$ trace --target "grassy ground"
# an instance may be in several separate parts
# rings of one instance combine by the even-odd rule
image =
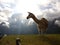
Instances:
[[[60,34],[48,34],[44,35],[11,35],[4,37],[0,40],[0,45],[16,45],[16,39],[17,37],[21,39],[21,45],[60,45]]]

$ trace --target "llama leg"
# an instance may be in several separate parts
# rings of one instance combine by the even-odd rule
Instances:
[[[41,34],[43,34],[43,30],[41,30]]]
[[[40,33],[38,34],[42,34],[41,28],[39,31]]]
[[[40,30],[40,34],[42,34],[42,30]]]
[[[41,34],[41,29],[38,28],[38,33]]]
[[[44,30],[43,33],[46,34],[46,30]]]
[[[41,34],[41,31],[38,31],[39,34]]]

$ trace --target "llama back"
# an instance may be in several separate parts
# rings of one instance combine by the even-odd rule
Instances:
[[[48,21],[44,18],[41,19],[41,20],[43,24],[47,27],[48,27]]]

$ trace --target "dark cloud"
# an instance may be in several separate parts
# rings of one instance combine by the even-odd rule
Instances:
[[[9,29],[7,26],[3,26],[5,25],[5,22],[2,22],[0,25],[0,33],[4,34],[8,34],[7,33]]]
[[[49,9],[53,8],[53,5],[50,3],[45,6],[43,5],[40,5],[40,9],[43,10]]]
[[[47,33],[52,34],[60,34],[60,26],[56,25],[55,22],[57,20],[59,20],[60,22],[60,18],[55,18],[54,20],[50,21],[49,22],[49,26],[47,32]]]
[[[18,13],[20,14],[16,13],[18,14],[13,14],[11,18],[9,20],[10,23],[9,24],[10,27],[8,28],[10,28],[9,33],[10,34],[37,34],[38,33],[37,28],[34,22],[32,25],[28,25],[25,23],[29,23],[28,22],[26,18],[25,20],[21,19],[22,14]],[[23,24],[21,21],[23,20]],[[16,20],[15,21],[15,19],[16,19]]]

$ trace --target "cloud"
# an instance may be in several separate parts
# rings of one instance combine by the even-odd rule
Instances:
[[[5,22],[5,23],[8,28],[9,23],[8,25],[9,21],[8,23],[8,17],[4,12],[0,12],[0,23]]]
[[[14,3],[15,0],[0,0],[0,2],[9,3]]]
[[[56,20],[55,23],[57,25],[60,27],[60,20]]]
[[[56,11],[60,11],[60,6],[59,8],[60,2],[57,0],[49,0],[49,3],[48,3],[44,5],[40,5],[39,3],[39,7],[42,12],[47,11],[51,11],[55,12]]]
[[[29,11],[33,12],[37,18],[42,18],[42,17],[45,17],[47,20],[51,21],[51,20],[53,20],[54,18],[57,18],[60,17],[59,14],[60,14],[59,10],[60,11],[59,9],[59,4],[60,3],[59,0],[44,0],[44,1],[43,0],[38,0],[36,1],[36,0],[29,0],[29,1],[26,0],[25,1],[24,0],[21,1],[21,0],[19,0],[17,1],[18,3],[16,4],[16,8],[15,8],[16,10],[14,10],[20,12],[20,11],[23,11],[21,12],[24,15],[20,16],[21,17],[20,19],[21,19],[21,21],[23,24],[24,22],[28,22],[28,24],[34,24],[32,23],[33,21],[30,19],[30,20],[26,21],[25,17],[26,18],[27,14],[26,14],[26,10]],[[33,7],[33,6],[36,6],[36,7]],[[40,10],[39,12],[38,9]],[[38,7],[38,8],[35,8]],[[34,10],[34,11],[31,11]],[[26,2],[28,2],[26,3]],[[23,3],[25,3],[23,4]],[[30,4],[32,4],[30,5]],[[33,5],[31,6],[31,5]],[[29,9],[31,9],[29,10]],[[24,1],[24,2],[23,2]],[[20,2],[21,2],[21,3]],[[28,4],[27,4],[28,3]],[[32,9],[31,8],[32,8]],[[39,8],[40,8],[40,9]],[[36,10],[37,9],[37,10]],[[58,15],[58,16],[57,16]],[[25,20],[25,21],[24,21]]]
[[[33,20],[31,19],[27,20],[26,18],[27,16],[23,14],[19,13],[14,13],[9,20],[10,23],[15,23],[16,21],[20,23],[25,25],[29,25],[33,23]]]
[[[14,31],[16,34],[32,34],[35,33],[36,35],[37,31],[36,28],[35,28],[36,26],[34,26],[36,24],[28,25],[29,22],[29,20],[27,20],[26,18],[23,18],[24,16],[21,13],[15,13],[11,16],[11,18],[9,19],[9,24],[10,24],[10,31],[12,31],[14,35]],[[27,30],[25,31],[25,30]],[[36,30],[36,31],[35,30]],[[34,31],[35,31],[35,32]]]
[[[32,33],[36,30],[37,30],[35,26],[36,26],[33,20],[31,19],[27,20],[26,18],[28,15],[27,11],[28,13],[28,11],[34,13],[34,14],[38,19],[42,19],[40,18],[44,17],[49,21],[51,21],[55,19],[55,18],[59,18],[60,16],[60,5],[59,7],[60,3],[60,0],[0,0],[1,4],[0,2],[0,24],[3,22],[5,22],[4,27],[6,24],[6,26],[13,29],[10,31],[14,31],[13,30],[17,32],[17,33],[20,32],[19,33],[23,32],[26,33],[30,31],[30,34],[32,31]],[[60,26],[60,20],[57,19],[55,22],[55,24]],[[23,31],[26,30],[25,32]],[[17,29],[18,31],[16,31]],[[9,27],[9,26],[10,26],[11,27]],[[23,28],[24,28],[24,29],[23,30]],[[31,30],[31,28],[32,28],[32,29]]]
[[[39,5],[39,7],[42,13],[44,13],[42,14],[42,17],[46,18],[49,21],[48,33],[50,32],[50,33],[60,33],[59,29],[60,30],[60,1],[59,0],[49,0],[50,2],[47,4],[46,5]],[[40,17],[40,16],[39,16]],[[56,20],[55,19],[56,19]],[[55,20],[55,21],[54,21]]]
[[[54,18],[60,17],[59,15],[60,13],[60,8],[59,4],[60,6],[60,1],[58,0],[50,0],[48,1],[50,2],[45,5],[40,5],[40,7],[39,7],[42,13],[43,13],[42,16],[46,18],[51,18],[49,19]]]
[[[9,19],[12,15],[13,11],[13,9],[15,6],[15,1],[17,0],[0,0],[0,23],[5,22],[5,24],[8,28],[9,26]]]
[[[44,16],[46,18],[49,20],[56,19],[54,18],[59,18],[60,16],[60,12],[56,12],[52,13],[50,12],[46,12]]]

